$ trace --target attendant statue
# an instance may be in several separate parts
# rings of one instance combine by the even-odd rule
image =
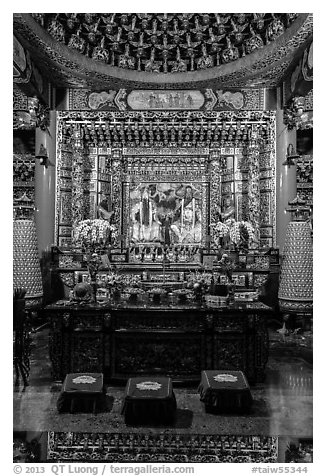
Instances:
[[[100,202],[97,207],[97,209],[98,217],[102,219],[110,221],[113,214],[114,214],[114,210],[112,210],[112,206],[111,201],[109,196],[105,196]]]
[[[155,203],[149,193],[148,187],[143,187],[140,193],[140,199],[133,207],[131,211],[131,218],[132,224],[131,235],[134,242],[142,241],[143,242],[147,242],[160,241],[160,228],[161,224],[157,216],[157,211]]]
[[[201,213],[197,202],[200,196],[199,192],[196,189],[189,185],[183,186],[183,185],[176,190],[175,195],[178,201],[174,213],[174,219],[171,228],[177,237],[179,243],[190,243],[199,242],[201,239]]]
[[[226,220],[231,218],[235,218],[235,210],[233,198],[230,196],[228,196],[225,198],[223,210],[221,214],[221,221],[226,221]]]

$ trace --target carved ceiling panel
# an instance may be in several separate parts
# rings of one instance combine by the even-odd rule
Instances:
[[[312,33],[312,14],[284,13],[280,14],[262,13],[219,14],[215,13],[199,14],[151,14],[49,13],[14,14],[14,33],[30,52],[44,74],[58,87],[87,87],[95,89],[119,84],[135,88],[154,87],[158,88],[188,86],[200,86],[249,87],[269,87],[277,85],[282,79],[293,58],[300,52]]]

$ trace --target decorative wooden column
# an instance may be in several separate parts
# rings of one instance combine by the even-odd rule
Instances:
[[[35,160],[35,216],[38,244],[39,255],[41,256],[42,252],[50,247],[54,242],[55,216],[55,198],[56,176],[56,111],[50,111],[50,124],[47,130],[42,130],[36,127],[35,140],[35,154],[38,154],[42,145],[46,150],[48,158],[42,165],[40,158]]]
[[[82,137],[82,130],[77,124],[73,130],[72,143],[72,194],[72,222],[73,230],[78,223],[84,219],[84,153],[84,149]]]
[[[259,154],[258,131],[256,126],[252,126],[251,137],[248,149],[249,161],[248,199],[249,205],[249,211],[248,215],[249,221],[254,227],[255,231],[255,240],[257,244],[257,247],[259,247],[260,234],[259,230],[260,224],[260,175]]]
[[[221,213],[221,184],[220,179],[221,175],[221,171],[220,150],[210,150],[210,165],[211,183],[210,200],[215,204],[215,208],[210,206],[210,224],[214,225],[220,220],[220,216],[216,214],[216,209]]]
[[[117,226],[118,229],[121,229],[121,224],[127,225],[129,217],[122,217],[122,154],[122,150],[117,148],[111,150],[110,165],[111,163],[110,172],[110,192],[112,209],[114,212],[112,223]],[[122,231],[126,240],[127,237],[128,229],[126,228]],[[123,244],[125,245],[128,243],[124,242]],[[126,207],[124,211],[125,213]]]
[[[288,208],[288,202],[294,199],[296,195],[296,166],[283,165],[287,155],[287,149],[290,143],[296,148],[296,129],[289,130],[283,122],[283,110],[278,109],[276,113],[276,246],[280,249],[280,253],[283,253],[286,231],[288,225],[291,220],[290,214],[286,212],[286,208]]]

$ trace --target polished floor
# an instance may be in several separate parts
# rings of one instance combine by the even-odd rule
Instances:
[[[252,386],[253,404],[249,415],[216,415],[206,414],[195,387],[183,388],[175,388],[178,409],[175,425],[167,427],[146,427],[149,432],[207,433],[226,434],[307,437],[313,436],[312,372],[312,337],[310,332],[298,335],[285,336],[274,329],[270,329],[270,355],[266,370],[266,382]],[[73,414],[59,414],[55,406],[60,390],[60,385],[52,382],[50,374],[50,361],[48,355],[48,329],[44,329],[32,334],[31,368],[28,388],[15,387],[13,395],[14,399],[14,419],[13,426],[15,431],[41,431],[132,432],[144,431],[144,427],[126,427],[121,410],[125,387],[109,386],[106,394],[107,408],[96,415],[79,413]]]

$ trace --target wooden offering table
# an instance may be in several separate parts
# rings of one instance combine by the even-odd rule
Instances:
[[[61,300],[44,308],[50,322],[50,355],[54,380],[62,381],[69,372],[102,372],[106,381],[126,381],[133,376],[163,375],[172,378],[174,382],[199,382],[202,369],[242,370],[251,384],[264,380],[264,370],[268,357],[268,333],[266,325],[266,316],[271,312],[270,308],[260,302],[242,303],[237,302],[226,307],[209,307],[203,304],[191,303],[180,304],[126,303],[85,304],[80,305]]]

